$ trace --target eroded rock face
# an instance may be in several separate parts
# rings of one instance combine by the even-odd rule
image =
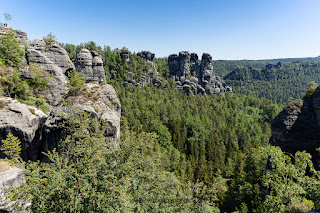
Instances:
[[[9,199],[7,199],[3,190],[5,188],[18,186],[20,184],[25,182],[25,180],[22,169],[20,169],[16,167],[12,167],[7,170],[2,172],[0,172],[0,212],[10,212],[14,213],[31,212],[26,210],[18,211],[15,209],[13,203],[11,203]],[[27,207],[31,205],[31,204],[32,203],[28,202],[23,204],[23,209],[27,209]]]
[[[55,78],[50,78],[48,85],[49,89],[44,95],[45,97],[51,105],[56,105],[62,100],[62,96],[67,92],[67,88],[65,86],[68,80],[66,74],[69,70],[75,69],[75,68],[69,57],[67,52],[57,43],[47,44],[44,40],[40,39],[35,39],[32,43],[27,44],[26,61],[27,65],[33,65],[51,74]],[[20,38],[24,41],[28,38],[21,32],[22,36]]]
[[[27,50],[25,58],[26,65],[19,68],[22,74],[21,78],[26,79],[31,78],[33,71],[39,69],[49,79],[48,88],[43,94],[51,106],[50,116],[48,116],[40,110],[32,106],[20,103],[16,100],[5,97],[0,97],[0,142],[7,137],[10,132],[21,140],[22,150],[21,157],[25,160],[39,160],[43,159],[42,152],[46,152],[56,147],[61,138],[58,130],[58,125],[61,119],[57,113],[63,113],[62,100],[67,91],[66,84],[68,82],[67,73],[70,70],[75,68],[66,51],[56,43],[47,43],[41,39],[37,39],[32,42],[28,40],[26,33],[17,30],[16,32],[20,40],[27,45]],[[79,53],[76,58],[78,71],[83,72],[85,76],[91,83],[87,84],[87,92],[95,96],[94,101],[85,99],[82,100],[81,97],[73,97],[73,103],[72,107],[95,114],[94,118],[100,119],[109,125],[105,129],[106,141],[115,141],[119,138],[120,130],[121,107],[115,91],[113,87],[109,85],[98,85],[106,82],[102,59],[98,52],[83,49]],[[0,159],[5,156],[0,152]]]
[[[68,117],[69,113],[73,112],[73,110],[79,110],[87,112],[91,115],[92,119],[96,119],[103,122],[105,124],[104,128],[104,133],[106,138],[106,142],[116,142],[120,135],[120,127],[121,109],[121,105],[119,100],[113,87],[109,85],[100,85],[89,83],[87,86],[87,94],[81,95],[74,97],[67,97],[66,102],[70,105],[67,107],[64,105],[59,105],[54,107],[45,123],[43,132],[43,145],[45,149],[50,150],[56,147],[61,137],[61,130],[58,125]]]
[[[173,54],[168,57],[168,64],[170,73],[177,82],[177,89],[182,90],[189,94],[198,94],[196,93],[205,94],[218,94],[226,92],[232,92],[232,89],[225,84],[218,76],[215,76],[212,63],[212,58],[210,54],[206,53],[202,54],[201,64],[199,64],[198,57],[197,53],[191,53],[190,55],[188,51],[183,51],[178,54],[180,55]],[[185,85],[191,85],[189,86],[184,86]]]
[[[75,61],[75,65],[76,71],[81,72],[84,76],[85,79],[87,79],[87,82],[98,83],[105,83],[106,81],[105,76],[105,72],[103,66],[103,62],[101,57],[98,52],[94,51],[90,51],[87,49],[81,49],[79,53],[78,53]]]
[[[0,102],[4,104],[3,109],[0,109],[0,141],[6,138],[9,133],[13,134],[13,135],[18,137],[21,141],[21,145],[22,149],[21,156],[24,160],[35,160],[39,159],[40,154],[42,150],[41,136],[42,128],[48,116],[40,110],[32,106],[27,105],[21,103],[16,100],[6,97],[0,97]],[[0,151],[0,158],[4,158],[4,156]]]
[[[138,51],[137,56],[142,57],[140,58],[147,60],[145,61],[153,62],[154,58],[155,58],[155,54],[150,52],[151,51],[142,51],[140,52],[139,53]]]
[[[309,100],[301,101],[296,101],[289,105],[273,120],[271,128],[272,135],[270,140],[270,144],[276,146],[280,146],[283,151],[294,154],[297,151],[301,151],[305,150],[310,153],[311,153],[313,157],[313,161],[318,168],[319,166],[318,162],[319,158],[319,154],[315,149],[320,147],[320,88],[317,88]]]

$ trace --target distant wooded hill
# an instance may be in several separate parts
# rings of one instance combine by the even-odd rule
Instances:
[[[223,77],[227,84],[230,85],[235,93],[250,95],[267,98],[275,101],[279,103],[286,104],[291,97],[295,99],[302,98],[304,91],[306,91],[308,83],[312,81],[319,83],[320,81],[320,57],[311,58],[292,58],[282,59],[260,60],[252,61],[248,60],[232,61],[224,61],[220,60],[212,62],[217,75]]]

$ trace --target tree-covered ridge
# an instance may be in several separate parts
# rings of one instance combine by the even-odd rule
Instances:
[[[236,67],[229,73],[224,76],[225,81],[232,86],[235,93],[250,95],[261,97],[276,101],[279,103],[286,104],[291,97],[295,99],[301,98],[306,90],[309,82],[311,81],[320,82],[320,62],[310,61],[304,62],[300,61],[296,61],[291,63],[282,64],[279,62],[276,64],[266,64],[264,68],[260,69],[251,67]]]

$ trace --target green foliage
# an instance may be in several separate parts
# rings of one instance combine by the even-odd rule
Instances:
[[[62,124],[63,130],[66,137],[60,144],[58,151],[54,150],[46,154],[52,163],[27,162],[26,167],[26,183],[11,189],[10,197],[14,200],[21,200],[32,199],[31,212],[148,212],[152,211],[171,212],[220,212],[214,204],[218,201],[217,192],[223,190],[224,180],[218,178],[216,184],[209,187],[201,183],[193,184],[183,184],[176,178],[174,174],[163,169],[161,147],[158,143],[154,134],[146,133],[137,134],[127,130],[123,132],[119,147],[110,144],[106,144],[98,122],[91,119],[89,115],[75,110],[67,121]]]
[[[0,89],[2,94],[19,100],[20,102],[35,106],[39,108],[45,112],[49,112],[49,106],[46,101],[42,94],[43,91],[47,90],[47,83],[49,82],[49,78],[43,71],[33,66],[28,67],[30,72],[30,77],[26,79],[22,79],[20,72],[16,71],[9,67],[2,67],[2,72],[0,72]]]
[[[309,99],[312,95],[319,85],[313,81],[312,81],[308,83],[308,87],[306,93],[305,93],[303,98],[305,99]]]
[[[72,70],[68,72],[69,81],[67,84],[67,86],[69,90],[66,96],[76,96],[80,94],[84,91],[85,87],[85,83],[86,81],[83,76],[83,74],[78,72],[74,70]]]
[[[312,181],[319,182],[319,172],[314,170],[310,154],[303,152],[296,152],[293,164],[292,159],[289,155],[286,155],[277,147],[268,146],[261,149],[262,155],[265,155],[270,163],[271,167],[270,169],[266,171],[262,178],[262,184],[266,189],[270,191],[270,195],[266,195],[266,199],[262,205],[266,212],[309,212],[313,207],[313,201],[307,199],[306,183]],[[306,175],[308,170],[311,175]]]
[[[7,33],[0,35],[0,57],[4,63],[13,67],[18,67],[22,65],[22,58],[24,55],[24,51],[19,45],[19,41],[17,38],[17,36],[14,31],[8,31]]]
[[[287,100],[291,97],[295,99],[301,99],[304,93],[307,89],[307,86],[310,81],[320,82],[320,61],[296,61],[289,63],[282,64],[281,66],[276,64],[271,65],[264,62],[255,61],[255,63],[260,63],[260,65],[251,65],[235,67],[228,67],[230,73],[223,72],[226,74],[224,77],[226,84],[231,86],[233,88],[233,92],[248,95],[252,95],[258,97],[263,97],[275,101],[280,104],[287,104]],[[229,63],[235,63],[234,61]]]
[[[50,45],[58,42],[56,40],[56,36],[55,36],[50,32],[48,35],[43,37],[44,42],[45,40],[46,45]]]
[[[1,151],[10,159],[17,159],[20,155],[22,149],[21,148],[21,142],[18,137],[14,136],[10,133],[6,136],[8,137],[4,140],[2,140],[2,144],[0,148]]]
[[[126,121],[131,129],[135,131],[155,132],[159,137],[159,142],[167,151],[168,166],[172,172],[175,172],[182,180],[201,181],[211,184],[214,176],[218,170],[221,171],[224,177],[230,177],[242,174],[247,161],[244,161],[242,167],[235,164],[241,159],[246,159],[241,156],[250,154],[250,148],[257,147],[268,143],[270,132],[270,121],[281,109],[280,107],[267,100],[250,97],[227,94],[224,96],[208,96],[207,100],[203,95],[189,96],[173,88],[163,91],[152,86],[144,88],[126,89],[117,83],[116,88],[121,101],[122,109],[122,116]]]

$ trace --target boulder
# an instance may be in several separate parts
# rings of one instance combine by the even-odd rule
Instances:
[[[197,63],[198,61],[198,55],[195,53],[191,53],[190,58],[190,62],[193,63]]]
[[[56,105],[62,100],[62,96],[67,92],[67,88],[64,86],[67,82],[67,77],[65,74],[70,70],[75,68],[69,57],[67,52],[56,42],[49,44],[41,39],[35,39],[32,43],[28,42],[27,35],[21,31],[19,32],[19,38],[26,44],[26,58],[25,60],[27,65],[31,65],[35,66],[51,75],[54,78],[50,78],[48,85],[49,90],[43,94],[48,101],[52,105]]]

